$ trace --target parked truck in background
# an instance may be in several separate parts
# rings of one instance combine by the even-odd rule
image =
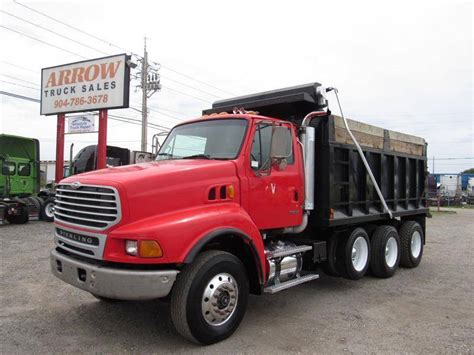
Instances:
[[[1,167],[0,178],[0,224],[6,221],[15,224],[22,224],[27,222],[32,217],[37,217],[43,220],[52,221],[54,217],[53,212],[54,202],[47,192],[40,190],[40,176],[39,141],[36,139],[3,134],[0,134],[0,163]]]
[[[107,167],[121,166],[145,162],[153,160],[153,154],[148,152],[135,151],[125,148],[108,145],[106,151],[106,163]],[[75,175],[96,170],[97,166],[97,145],[90,145],[83,148],[77,153],[72,161],[72,165],[69,169],[71,175]]]
[[[54,275],[72,285],[89,292],[102,301],[170,298],[171,316],[177,331],[189,340],[202,344],[213,344],[230,336],[240,324],[246,310],[249,294],[275,293],[317,279],[321,270],[328,274],[354,280],[362,278],[369,268],[376,277],[387,278],[392,276],[400,265],[413,269],[421,262],[425,240],[425,219],[429,214],[425,199],[426,163],[426,143],[423,139],[336,116],[328,109],[325,90],[318,82],[300,86],[218,101],[199,118],[178,125],[169,133],[154,162],[100,170],[64,179],[58,186],[55,213],[55,248],[51,253],[51,268]]]
[[[470,204],[474,204],[474,177],[469,177],[467,184],[466,190],[467,198],[467,203]]]

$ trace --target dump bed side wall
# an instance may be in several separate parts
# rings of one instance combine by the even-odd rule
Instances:
[[[316,128],[315,201],[315,210],[310,216],[310,224],[317,226],[334,226],[374,221],[387,218],[373,184],[354,145],[337,117],[331,116],[312,120],[311,125]],[[423,139],[386,130],[358,122],[353,121],[348,124],[360,144],[377,182],[388,205],[396,217],[419,214],[426,214],[425,201],[426,157],[426,147]]]

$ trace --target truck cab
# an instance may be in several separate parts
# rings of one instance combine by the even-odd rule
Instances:
[[[249,294],[274,293],[319,278],[318,265],[322,265],[331,273],[353,279],[361,278],[370,266],[372,237],[378,248],[373,268],[379,277],[391,277],[398,266],[401,256],[412,256],[411,263],[420,262],[423,243],[425,208],[421,197],[406,195],[401,205],[397,187],[390,217],[370,191],[359,214],[359,202],[334,200],[333,186],[348,175],[350,161],[341,165],[346,153],[329,154],[335,148],[334,121],[320,96],[319,84],[315,84],[253,95],[254,103],[248,97],[238,98],[243,107],[239,109],[233,100],[216,104],[201,117],[178,125],[171,130],[153,162],[110,168],[69,177],[61,181],[57,188],[55,212],[55,248],[51,253],[51,268],[54,275],[72,285],[89,292],[101,300],[142,300],[169,297],[173,323],[180,334],[192,341],[202,344],[214,343],[230,336],[243,318]],[[420,169],[424,158],[412,155],[405,176],[421,176],[403,182],[415,195],[424,190]],[[403,252],[395,223],[408,241],[416,240],[416,248],[410,253]],[[362,175],[353,182],[361,195],[370,189]],[[374,158],[375,176],[397,174],[393,170],[383,173]],[[326,164],[335,160],[344,169],[326,168]],[[337,143],[337,149],[352,149],[356,148]],[[266,115],[250,110],[261,107]],[[281,117],[276,119],[270,114],[279,112]],[[315,145],[315,137],[320,137],[320,146]],[[357,160],[357,153],[346,154]]]

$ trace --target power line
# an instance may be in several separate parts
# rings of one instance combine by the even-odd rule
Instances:
[[[130,123],[133,124],[141,125],[141,120],[135,119],[129,117],[111,114],[109,114],[108,117],[113,120]],[[0,91],[0,94],[3,95],[13,97],[19,99],[40,103],[40,100],[34,98],[5,91]],[[172,128],[149,122],[151,123],[147,124],[152,128],[158,129],[165,130],[169,131]]]
[[[180,85],[187,87],[194,90],[198,91],[207,95],[212,96],[216,98],[221,99],[222,97],[216,95],[200,89],[183,83],[179,81],[173,79],[167,76],[161,74],[161,77],[165,78]]]
[[[4,63],[11,66],[16,67],[23,70],[28,71],[33,73],[38,74],[38,71],[35,71],[18,65],[2,60],[0,60],[0,62]]]
[[[163,86],[163,88],[165,88],[171,91],[187,96],[203,102],[209,103],[213,103],[211,101],[203,99],[193,95],[185,93],[181,91],[174,89],[171,88],[167,86]]]
[[[51,20],[86,35],[99,41],[107,44],[112,47],[128,52],[141,59],[141,56],[135,53],[117,45],[112,43],[109,41],[92,34],[58,19],[24,4],[16,0],[14,0],[14,3]],[[200,80],[196,79],[191,76],[171,68],[166,66],[160,65],[164,68],[170,71],[194,81],[207,86],[236,97],[236,95],[228,91],[219,88],[213,85]]]
[[[44,27],[21,17],[15,15],[3,10],[0,10],[0,12],[4,13],[10,16],[27,23],[43,30],[54,34],[58,36],[68,40],[79,44],[90,49],[94,50],[103,54],[108,55],[108,53],[93,47],[81,42],[67,36],[61,34],[53,30]]]
[[[16,80],[27,83],[35,85],[39,87],[41,86],[31,81],[20,79],[16,77],[5,74],[0,73],[1,76],[3,76]]]
[[[33,98],[26,96],[21,95],[9,92],[4,91],[0,91],[0,95],[3,95],[12,97],[24,100],[40,103],[41,101],[38,99]]]
[[[178,71],[166,66],[162,65],[161,64],[162,68],[163,68],[170,71],[174,73],[182,76],[194,81],[198,82],[202,84],[213,88],[223,92],[229,94],[233,96],[237,96],[237,95],[233,93],[219,88],[215,86],[202,81],[194,78],[188,75]]]
[[[95,39],[99,41],[107,44],[112,47],[122,50],[126,52],[129,52],[139,57],[140,56],[136,54],[112,43],[96,36],[81,29],[77,27],[71,25],[67,23],[49,15],[45,14],[45,13],[23,4],[16,0],[14,0],[15,4],[19,5],[31,11],[41,15],[51,20],[61,24],[67,27],[84,34]]]
[[[182,115],[187,116],[191,115],[188,113],[183,112],[179,111],[173,110],[166,108],[160,106],[159,108],[151,106],[153,108],[158,109],[169,112]]]
[[[434,157],[430,158],[428,156],[428,160],[436,160],[434,161],[443,160],[473,160],[474,158],[474,157],[469,157],[461,158],[457,157],[447,158],[438,158]]]
[[[48,42],[42,40],[32,36],[26,34],[22,32],[18,31],[6,26],[2,25],[0,25],[0,27],[10,31],[18,34],[22,36],[27,37],[31,39],[47,45],[55,48],[68,53],[78,56],[84,59],[88,59],[87,58],[79,54],[65,49],[57,46]]]
[[[160,113],[160,114],[176,120],[181,121],[182,121],[182,119],[178,117],[168,114],[158,109],[153,108],[149,107],[148,106],[148,110],[151,110],[149,111]]]
[[[0,80],[0,82],[6,83],[8,84],[17,86],[30,89],[40,91],[40,89],[38,89],[38,88],[25,85],[21,84],[8,81],[4,80]]]

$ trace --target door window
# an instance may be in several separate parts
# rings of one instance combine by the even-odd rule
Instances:
[[[256,128],[252,144],[251,155],[251,168],[254,170],[258,170],[270,164],[270,156],[271,142],[273,127],[272,123],[259,123]]]
[[[31,172],[31,169],[30,164],[20,163],[18,165],[18,175],[21,176],[30,176]]]
[[[2,166],[2,174],[5,175],[15,175],[16,170],[16,166],[15,163],[11,162],[5,161]]]
[[[272,135],[273,131],[273,125],[270,123],[261,123],[257,125],[252,144],[251,157],[251,168],[256,171],[263,167],[267,167],[271,162],[270,156]],[[294,164],[294,154],[292,149],[291,154],[287,159],[287,164],[291,165]],[[288,133],[290,136],[290,142],[292,141],[291,132],[288,128]]]

